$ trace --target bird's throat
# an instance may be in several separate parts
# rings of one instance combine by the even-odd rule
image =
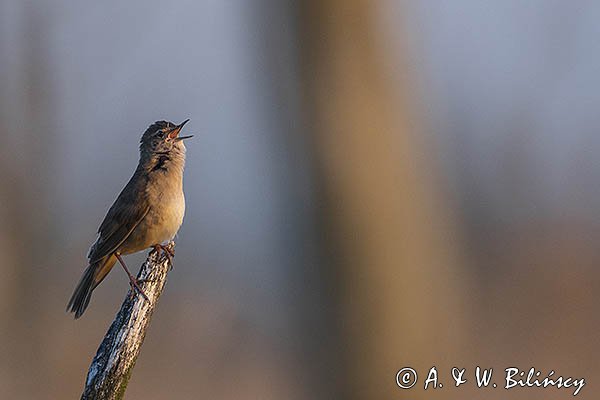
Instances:
[[[171,159],[169,155],[167,154],[160,154],[156,160],[154,166],[152,166],[151,171],[152,172],[156,171],[161,170],[167,171],[168,165],[169,162],[170,164]]]

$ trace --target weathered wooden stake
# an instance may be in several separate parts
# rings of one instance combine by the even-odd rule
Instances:
[[[171,266],[168,257],[160,252],[152,251],[142,266],[138,276],[142,283],[140,285],[149,300],[130,290],[120,309],[98,349],[89,369],[83,393],[81,397],[82,400],[117,400],[123,398],[129,379],[138,356],[156,305],[165,285],[168,272]],[[174,243],[170,242],[169,247],[174,249]]]

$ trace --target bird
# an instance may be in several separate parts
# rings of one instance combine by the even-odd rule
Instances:
[[[108,211],[98,230],[97,238],[90,248],[87,256],[88,263],[67,305],[67,311],[73,313],[75,319],[81,318],[90,302],[92,292],[103,280],[118,261],[128,275],[133,294],[137,292],[147,299],[137,280],[129,271],[121,256],[138,252],[152,247],[157,251],[163,250],[172,263],[173,249],[163,244],[174,239],[183,221],[185,210],[185,199],[183,189],[183,176],[186,154],[185,140],[194,136],[178,136],[189,119],[177,125],[165,120],[155,121],[146,129],[141,138],[139,149],[139,161],[135,171]]]

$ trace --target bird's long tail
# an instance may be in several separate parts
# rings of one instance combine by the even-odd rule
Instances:
[[[89,265],[85,270],[70,299],[67,307],[67,311],[75,313],[75,319],[78,319],[84,313],[90,302],[92,292],[106,276],[116,262],[116,257],[112,255]]]

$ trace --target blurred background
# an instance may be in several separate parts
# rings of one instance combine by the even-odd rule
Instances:
[[[188,211],[177,241],[177,258],[125,396],[130,399],[282,399],[460,399],[477,395],[492,399],[565,399],[573,393],[566,389],[475,389],[472,383],[453,389],[449,368],[493,367],[499,375],[508,366],[587,378],[579,398],[598,397],[600,302],[600,205],[599,69],[600,2],[551,0],[476,2],[330,0],[280,1],[162,1],[100,2],[2,0],[0,12],[0,394],[10,399],[70,399],[79,397],[89,364],[128,289],[127,277],[117,268],[98,288],[84,317],[76,322],[63,310],[84,267],[98,225],[137,165],[139,136],[153,120],[190,121],[185,187]],[[406,365],[417,369],[422,381],[406,392],[395,386],[395,373]],[[441,391],[421,390],[426,370],[434,365],[440,370]],[[146,254],[127,257],[130,266],[140,265]]]

